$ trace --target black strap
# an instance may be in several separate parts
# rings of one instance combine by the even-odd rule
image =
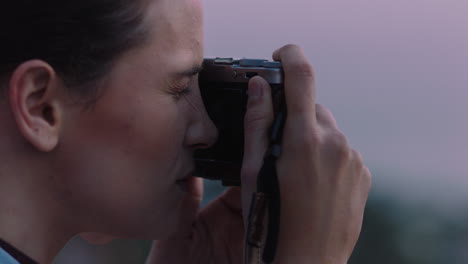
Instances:
[[[4,250],[14,258],[21,264],[38,264],[38,262],[34,261],[34,260],[23,253],[8,243],[1,239],[0,240],[0,247]]]
[[[268,155],[265,159],[260,173],[258,185],[258,192],[267,194],[268,200],[268,223],[267,236],[263,253],[263,262],[268,263],[272,263],[275,257],[280,225],[280,193],[277,176],[276,167],[276,159],[278,158],[273,155]]]
[[[260,171],[257,183],[257,192],[261,193],[265,193],[268,198],[268,231],[262,258],[264,263],[273,263],[276,253],[280,228],[281,197],[276,166],[276,162],[281,153],[281,142],[283,130],[286,120],[286,111],[283,104],[281,106],[283,111],[280,111],[276,117],[271,130],[270,147],[265,156],[263,165]]]

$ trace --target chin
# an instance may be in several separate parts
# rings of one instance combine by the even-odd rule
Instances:
[[[127,227],[127,229],[121,229],[116,233],[112,232],[111,234],[117,237],[122,238],[131,239],[154,240],[159,240],[169,238],[173,236],[178,233],[179,226],[174,225],[174,222],[169,224],[153,222],[151,224],[139,222],[141,223],[137,226],[133,225],[132,227]]]
[[[163,223],[155,224],[150,227],[137,230],[133,230],[136,231],[130,238],[136,239],[153,240],[159,240],[180,237],[189,237],[192,231],[192,224],[195,219],[186,219],[183,221],[168,221]]]
[[[181,201],[178,206],[174,207],[174,210],[170,213],[167,216],[161,223],[160,227],[162,232],[157,235],[159,235],[158,239],[165,238],[183,237],[187,237],[191,235],[193,224],[196,220],[197,215],[199,210],[199,202],[196,198],[195,200],[192,195],[186,195]]]

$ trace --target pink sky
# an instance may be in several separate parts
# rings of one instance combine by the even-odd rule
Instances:
[[[369,167],[405,172],[388,179],[374,175],[374,186],[408,186],[409,190],[416,186],[423,194],[432,195],[429,191],[436,187],[446,193],[468,193],[468,0],[356,0],[352,1],[310,0],[205,0],[206,32],[206,56],[224,56],[269,58],[273,50],[287,43],[296,43],[302,45],[317,71],[318,101],[332,110],[341,128],[347,135],[352,145],[363,153]]]

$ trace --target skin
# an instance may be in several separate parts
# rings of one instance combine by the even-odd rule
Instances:
[[[99,84],[102,92],[92,111],[83,111],[82,106],[74,104],[54,70],[45,61],[27,61],[17,68],[10,82],[8,103],[2,102],[2,136],[0,191],[2,199],[0,220],[0,236],[42,263],[48,263],[72,236],[82,232],[101,232],[124,237],[144,237],[152,239],[168,237],[182,226],[189,226],[197,208],[190,207],[201,200],[202,191],[192,178],[189,191],[184,191],[176,181],[191,175],[194,165],[192,157],[194,149],[208,147],[216,140],[217,131],[205,111],[199,93],[196,75],[184,76],[175,73],[188,71],[201,64],[203,57],[202,15],[199,3],[181,0],[176,4],[172,1],[153,1],[147,11],[145,22],[154,25],[150,40],[142,47],[131,51],[121,57],[111,72]],[[192,92],[185,95],[180,93],[188,86]]]
[[[249,86],[249,103],[245,120],[246,128],[245,154],[242,172],[243,189],[231,188],[203,210],[198,210],[203,191],[201,179],[190,178],[183,185],[179,180],[188,176],[193,168],[192,154],[195,149],[208,147],[215,142],[217,132],[204,109],[197,84],[197,75],[184,76],[173,73],[190,71],[202,62],[203,54],[202,6],[198,0],[158,0],[150,3],[145,21],[151,25],[154,33],[146,44],[123,55],[112,70],[99,84],[102,92],[94,108],[85,112],[66,91],[61,80],[46,62],[37,60],[25,62],[16,69],[9,83],[8,100],[0,103],[0,156],[0,236],[41,263],[49,263],[69,239],[77,234],[86,232],[89,240],[109,240],[97,233],[120,237],[156,239],[147,263],[241,263],[245,222],[255,182],[268,142],[268,129],[272,121],[271,93],[267,83],[258,77],[252,79]],[[274,53],[273,58],[283,62],[285,68],[288,115],[283,142],[283,153],[278,163],[282,202],[281,228],[277,263],[346,263],[358,238],[370,183],[370,174],[358,152],[351,149],[330,112],[324,107],[315,103],[314,71],[299,47],[288,45]],[[177,93],[189,86],[190,93]]]
[[[365,206],[371,185],[371,173],[364,164],[360,153],[350,147],[345,136],[338,128],[337,123],[330,111],[322,105],[314,103],[316,92],[313,69],[300,48],[294,45],[288,45],[274,52],[273,56],[275,60],[282,61],[285,72],[286,99],[288,107],[288,117],[284,130],[281,158],[276,162],[281,194],[281,225],[275,263],[312,263],[345,264],[351,255],[360,233]],[[198,214],[190,233],[173,238],[155,242],[148,263],[242,263],[242,236],[249,209],[250,200],[255,189],[256,177],[261,167],[264,154],[268,146],[268,134],[273,118],[270,87],[266,81],[255,76],[249,83],[249,95],[255,94],[254,90],[260,91],[258,96],[250,96],[245,121],[246,136],[245,143],[245,152],[242,171],[242,183],[241,200],[236,189],[229,190]]]

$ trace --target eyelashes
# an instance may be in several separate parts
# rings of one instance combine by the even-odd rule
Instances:
[[[198,87],[198,76],[194,76],[190,78],[183,78],[178,80],[174,80],[169,82],[169,92],[170,94],[176,102],[183,98],[184,98],[192,94]]]
[[[181,89],[180,88],[176,90],[171,92],[172,97],[173,95],[174,100],[178,101],[179,100],[183,97],[189,95],[193,92],[193,88],[190,86],[186,86]]]

